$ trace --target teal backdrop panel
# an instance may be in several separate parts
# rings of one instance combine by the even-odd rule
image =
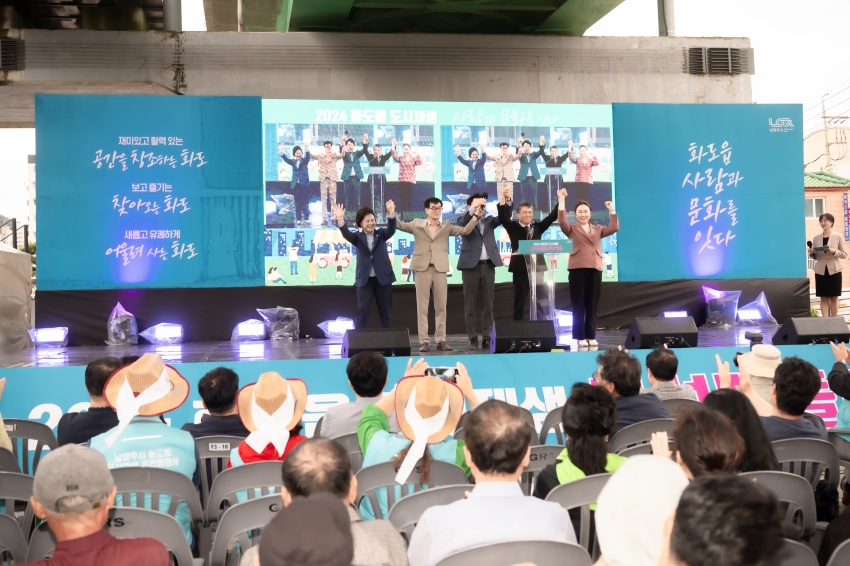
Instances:
[[[264,284],[262,110],[260,97],[36,95],[36,137],[38,193],[39,250],[38,277],[40,290],[254,286]]]
[[[801,105],[711,105],[613,104],[614,145],[617,158],[615,177],[621,226],[619,237],[619,277],[621,281],[646,281],[691,278],[735,279],[805,277],[804,246],[802,112]]]

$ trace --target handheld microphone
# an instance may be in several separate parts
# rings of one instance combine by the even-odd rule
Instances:
[[[807,245],[809,248],[813,248],[813,245],[812,241],[807,241]]]

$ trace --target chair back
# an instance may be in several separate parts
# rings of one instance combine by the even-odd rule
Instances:
[[[27,552],[26,562],[34,562],[52,557],[56,542],[55,536],[48,526],[47,522],[41,522],[33,531],[30,537]]]
[[[842,566],[850,564],[850,540],[846,540],[835,549],[826,565],[827,566]]]
[[[121,509],[128,508],[146,509],[145,496],[150,493],[151,501],[150,510],[160,512],[160,496],[171,496],[170,502],[166,514],[172,517],[176,514],[178,506],[181,501],[187,504],[190,513],[191,527],[192,532],[197,535],[199,527],[203,525],[204,517],[197,491],[190,478],[178,472],[159,468],[135,467],[124,467],[111,470],[118,494],[122,496],[122,502]],[[131,499],[131,495],[135,495],[135,504]]]
[[[12,472],[0,472],[0,501],[5,501],[5,514],[14,519],[27,537],[32,529],[34,514],[30,500],[33,493],[33,476],[30,476]],[[23,508],[23,515],[15,514]]]
[[[356,433],[352,433],[332,439],[335,441],[343,445],[347,451],[351,462],[352,472],[356,474],[362,467],[363,461],[363,456]]]
[[[38,467],[44,448],[51,450],[58,448],[58,443],[50,427],[42,423],[23,419],[5,419],[4,422],[8,435],[12,441],[13,453],[23,473],[29,475],[33,475]]]
[[[692,407],[697,407],[701,405],[700,402],[693,399],[664,399],[662,402],[670,417],[675,418],[683,408]]]
[[[250,547],[260,544],[260,529],[268,524],[275,516],[282,507],[282,501],[280,495],[271,495],[253,499],[227,509],[221,517],[218,523],[215,537],[209,558],[211,566],[224,566],[229,563],[233,563],[228,558],[228,550],[233,540],[238,541],[242,554]]]
[[[472,486],[466,484],[437,487],[406,496],[396,502],[391,508],[388,515],[388,519],[408,544],[412,533],[424,511],[430,507],[448,504],[463,499],[466,493],[472,490]]]
[[[609,452],[618,454],[626,448],[641,444],[647,444],[650,442],[652,433],[664,431],[667,432],[669,438],[672,438],[672,428],[675,420],[671,418],[649,420],[633,424],[622,429],[615,433],[610,439],[608,445]]]
[[[358,509],[363,499],[368,499],[376,518],[381,518],[381,509],[376,492],[377,488],[386,488],[387,504],[387,509],[391,509],[396,501],[394,486],[399,485],[394,481],[398,471],[398,466],[391,461],[364,467],[356,474],[357,482],[357,494],[355,505]],[[464,485],[469,486],[469,481],[464,471],[457,465],[433,459],[430,464],[428,481],[423,483],[421,479],[421,459],[412,472],[406,483],[401,487],[402,497],[434,487],[453,485]]]
[[[520,477],[520,485],[525,495],[532,495],[534,490],[534,485],[537,477],[544,468],[551,464],[555,464],[558,456],[565,448],[561,446],[551,445],[533,445],[531,448],[530,461]]]
[[[836,448],[837,452],[841,443],[847,444],[848,442],[838,436],[842,434],[850,437],[850,429],[833,428],[828,430],[828,437],[829,441]],[[846,468],[850,468],[850,460],[843,460],[839,455],[839,462],[842,467]]]
[[[282,486],[281,467],[281,461],[265,461],[248,464],[225,470],[215,478],[211,488],[205,511],[205,524],[209,525],[218,521],[228,508],[237,505],[236,492],[246,491],[248,500],[271,495]],[[259,495],[255,492],[259,491]]]
[[[22,564],[27,562],[27,544],[26,539],[16,519],[7,515],[0,515],[0,556],[4,550],[10,553],[12,557],[12,561],[17,564]]]
[[[314,438],[321,437],[321,436],[320,432],[323,425],[323,417],[320,417],[316,423],[316,424],[312,437]]]
[[[0,471],[19,473],[21,472],[17,459],[13,453],[4,448],[0,448]]]
[[[496,566],[509,566],[521,563],[532,563],[538,566],[592,566],[591,558],[584,549],[577,545],[563,542],[549,541],[514,541],[490,544],[474,547],[455,553],[438,562],[436,566],[475,566],[479,565]]]
[[[840,476],[838,454],[835,446],[826,441],[814,439],[797,438],[771,442],[774,452],[783,471],[801,476],[808,480],[814,490],[823,473],[830,489],[837,489]]]
[[[230,459],[231,450],[240,444],[245,438],[234,436],[219,435],[195,438],[195,445],[200,459],[201,493],[201,499],[206,506],[212,484],[216,477],[225,470]]]
[[[818,566],[818,562],[817,557],[809,546],[793,540],[785,539],[783,545],[774,556],[774,557],[766,562],[764,566]]]
[[[816,509],[813,492],[808,481],[800,476],[784,472],[764,471],[741,473],[742,478],[757,482],[767,488],[782,502],[787,504],[783,525],[784,537],[795,540],[808,539],[816,532]]]
[[[639,444],[623,449],[619,452],[620,456],[627,458],[638,455],[652,455],[652,446],[648,443],[643,444]],[[675,448],[675,441],[669,438],[668,443],[668,447],[671,452],[674,452]]]
[[[558,407],[547,414],[544,420],[539,436],[539,440],[540,444],[547,444],[549,431],[552,431],[555,435],[556,445],[566,446],[566,437],[563,431],[562,420],[562,413],[563,407]]]
[[[591,516],[590,505],[595,504],[602,490],[612,474],[599,474],[590,476],[561,485],[551,490],[545,499],[558,504],[568,511],[580,507],[580,531],[578,535],[578,542],[591,556],[595,556],[594,560],[598,559],[599,553],[598,537],[594,535],[592,548],[591,544]]]

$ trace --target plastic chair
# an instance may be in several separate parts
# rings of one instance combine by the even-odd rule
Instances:
[[[670,417],[675,418],[683,408],[701,406],[701,402],[691,399],[664,399],[662,402]]]
[[[455,553],[438,562],[436,566],[476,566],[480,565],[495,566],[509,566],[520,563],[532,563],[538,566],[592,566],[591,558],[584,549],[577,545],[563,542],[547,541],[511,541],[478,546]]]
[[[20,468],[17,459],[13,453],[5,449],[0,448],[0,471],[9,472],[20,473]]]
[[[539,445],[531,447],[530,462],[520,477],[520,485],[525,495],[532,495],[536,478],[539,474],[547,465],[556,463],[557,456],[564,450],[564,447],[553,445]]]
[[[618,454],[624,449],[631,446],[648,443],[650,442],[652,433],[663,431],[668,433],[668,437],[672,438],[672,430],[674,419],[666,418],[668,419],[654,419],[641,422],[625,427],[614,434],[610,439],[608,445],[608,451],[612,453]]]
[[[788,504],[783,522],[784,537],[794,540],[807,539],[814,535],[817,528],[814,495],[809,482],[800,476],[786,472],[761,471],[741,474],[741,477],[761,484],[767,488],[781,501]]]
[[[240,444],[245,439],[237,436],[222,436],[199,437],[195,439],[195,445],[200,459],[201,491],[201,500],[205,505],[208,500],[211,486],[216,477],[227,468],[230,457],[231,450]]]
[[[33,526],[34,511],[29,500],[33,493],[33,476],[10,472],[0,472],[0,500],[5,500],[6,515],[14,519],[23,533],[28,536]],[[25,505],[25,510],[22,517],[16,517],[15,512]]]
[[[627,458],[638,455],[652,455],[652,446],[648,443],[636,445],[623,449],[619,452],[620,456]],[[671,452],[675,452],[675,441],[671,439],[668,442],[668,447]]]
[[[22,564],[27,562],[27,544],[26,539],[16,519],[7,515],[0,515],[0,555],[4,549],[11,554],[13,562],[17,564]]]
[[[352,433],[332,439],[335,441],[343,445],[347,451],[351,462],[352,472],[356,474],[362,467],[363,461],[363,456],[356,433]]]
[[[8,434],[12,441],[13,453],[23,473],[29,475],[34,475],[45,447],[51,450],[58,448],[58,443],[51,429],[43,423],[21,419],[5,419],[4,423]],[[32,469],[30,472],[30,466],[31,450],[32,452]]]
[[[425,510],[431,507],[445,505],[463,499],[472,488],[469,484],[463,484],[433,488],[406,496],[397,501],[390,509],[388,519],[408,543],[412,533]]]
[[[595,562],[598,558],[600,553],[598,541],[598,537],[594,536],[593,547],[591,548],[590,530],[591,524],[591,514],[590,505],[595,504],[602,490],[612,474],[598,474],[567,483],[554,488],[547,494],[546,501],[550,501],[558,504],[568,511],[580,507],[580,531],[578,535],[578,542],[592,556]]]
[[[356,474],[357,484],[357,493],[355,504],[358,509],[363,499],[369,499],[375,518],[381,518],[381,510],[375,490],[379,488],[385,488],[387,499],[387,510],[391,509],[396,501],[394,486],[399,485],[394,481],[399,468],[393,461],[376,464],[363,468]],[[468,479],[464,471],[459,466],[436,460],[430,462],[429,476],[424,488],[420,478],[421,470],[420,466],[421,462],[417,464],[407,481],[401,488],[402,498],[406,495],[423,491],[431,487],[454,485],[469,485]]]
[[[320,432],[323,424],[323,417],[320,417],[316,424],[312,437],[315,438],[321,437],[321,436]]]
[[[831,443],[822,440],[798,438],[771,442],[774,452],[783,471],[801,476],[810,482],[812,489],[816,487],[821,475],[825,473],[825,479],[830,489],[834,489],[838,487],[840,472],[838,456],[836,449]]]
[[[205,510],[204,523],[209,526],[219,521],[227,509],[238,504],[236,493],[246,491],[248,501],[275,494],[272,490],[282,487],[281,467],[282,463],[278,461],[268,461],[266,462],[257,462],[226,470],[217,476],[212,485],[207,506]],[[260,494],[256,495],[258,489]]]
[[[850,429],[841,429],[836,428],[827,430],[829,442],[836,448],[838,452],[839,443],[844,441],[844,439],[838,437],[839,434],[842,434],[850,436]],[[847,469],[850,469],[850,460],[841,460],[839,456],[839,465]]]
[[[280,495],[271,495],[254,499],[227,509],[219,520],[215,537],[209,559],[210,566],[225,566],[228,562],[228,548],[234,539],[238,542],[242,552],[253,546],[259,544],[260,536],[259,529],[267,525],[275,516],[282,507],[282,501]]]
[[[783,545],[773,558],[765,563],[765,566],[818,566],[818,561],[816,556],[810,547],[802,543],[789,539],[785,539]]]
[[[847,540],[838,546],[833,552],[826,565],[827,566],[844,566],[850,563],[850,540]]]
[[[544,420],[539,436],[540,444],[547,444],[548,437],[549,432],[552,431],[556,436],[556,441],[557,445],[566,446],[566,437],[563,431],[562,420],[563,418],[562,413],[563,407],[558,407],[547,414]]]

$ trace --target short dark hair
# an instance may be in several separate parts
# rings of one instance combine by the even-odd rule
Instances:
[[[563,428],[566,435],[569,460],[587,476],[606,473],[607,457],[607,437],[613,434],[616,424],[616,401],[607,389],[580,382],[574,385],[562,413]]]
[[[387,382],[388,370],[386,359],[380,353],[365,351],[356,354],[350,358],[346,368],[348,379],[355,393],[361,397],[373,398],[380,396]]]
[[[468,414],[464,424],[464,440],[475,465],[481,472],[490,473],[511,474],[516,472],[527,454],[531,439],[531,427],[524,421],[519,407],[497,400],[488,400],[478,406]]]
[[[524,208],[531,208],[533,211],[533,205],[529,202],[524,201],[524,202],[519,203],[516,208],[517,213],[518,213]]]
[[[324,141],[323,144],[323,146],[326,146],[333,145],[332,141]]]
[[[776,368],[774,376],[774,383],[776,390],[776,405],[779,410],[793,416],[802,416],[821,388],[821,379],[816,367],[809,362],[797,357],[793,356],[784,359],[780,365]]]
[[[574,212],[577,211],[578,207],[583,205],[586,206],[592,211],[592,207],[591,207],[590,203],[585,200],[578,200],[575,205],[574,208]]]
[[[825,219],[830,222],[830,224],[834,226],[835,221],[834,216],[830,213],[823,213],[825,214],[820,215],[819,219],[819,223],[820,221]]]
[[[647,369],[651,371],[654,377],[660,381],[671,381],[676,377],[678,366],[678,360],[674,352],[668,349],[662,348],[658,348],[649,353],[646,357],[645,362]]]
[[[354,139],[352,138],[347,138],[345,142],[345,145],[347,145],[350,143],[353,145],[355,145]]]
[[[698,405],[683,410],[677,417],[673,427],[672,434],[680,457],[695,478],[711,472],[721,471],[728,472],[738,472],[746,450],[744,442],[731,420],[718,411]]]
[[[316,437],[301,442],[288,454],[282,465],[282,483],[292,497],[308,497],[316,493],[330,493],[340,498],[347,496],[351,488],[352,470],[348,452],[340,443],[330,439]]]
[[[105,357],[94,361],[88,364],[85,371],[85,383],[87,391],[91,396],[98,397],[102,397],[104,388],[107,380],[115,371],[124,365],[121,359],[114,357]]]
[[[239,378],[235,371],[225,367],[217,367],[205,374],[198,383],[198,391],[208,411],[213,415],[227,412],[235,405],[239,387]]]
[[[507,147],[510,145],[506,142],[501,142],[499,145],[500,149],[502,147]]]
[[[355,223],[357,226],[361,226],[362,221],[370,214],[374,216],[375,214],[373,209],[369,207],[362,207],[357,211],[355,219]]]
[[[526,145],[530,146],[532,145],[530,141],[531,140],[526,139],[524,141],[523,139],[522,146],[524,147]]]
[[[474,199],[479,198],[484,198],[485,200],[489,198],[489,196],[487,192],[482,192],[478,193],[475,193],[467,198],[467,206],[471,206],[472,203]]]
[[[141,358],[141,356],[131,355],[127,356],[123,356],[121,358],[120,357],[122,366],[131,364],[137,361]]]
[[[379,144],[374,144],[373,147],[373,149],[376,148],[382,149],[382,146]]]
[[[292,151],[293,155],[298,151],[302,151],[302,149],[301,147],[296,145],[296,146],[293,147]]]
[[[579,149],[583,147],[586,149],[588,149],[587,145],[583,144],[582,143],[579,147]]]
[[[410,148],[411,147],[409,143],[404,143],[403,145],[402,143],[402,148],[406,147]]]
[[[622,350],[609,350],[597,356],[597,362],[601,367],[601,379],[606,382],[611,383],[619,396],[634,396],[639,394],[641,383],[641,364],[635,357]]]
[[[556,150],[558,149],[557,146],[553,145],[549,148],[551,152],[552,149],[556,149]]]
[[[777,498],[764,486],[743,476],[717,473],[704,476],[691,482],[682,493],[676,511],[670,539],[670,550],[673,555],[688,566],[712,566],[722,564],[733,564],[741,566],[757,566],[769,560],[783,544],[782,511]]]
[[[435,197],[430,197],[424,200],[424,208],[427,209],[433,204],[438,204],[442,206],[444,202],[440,199]]]
[[[479,153],[477,148],[473,147],[470,147],[468,151],[468,154],[471,158],[472,153],[474,152]]]

